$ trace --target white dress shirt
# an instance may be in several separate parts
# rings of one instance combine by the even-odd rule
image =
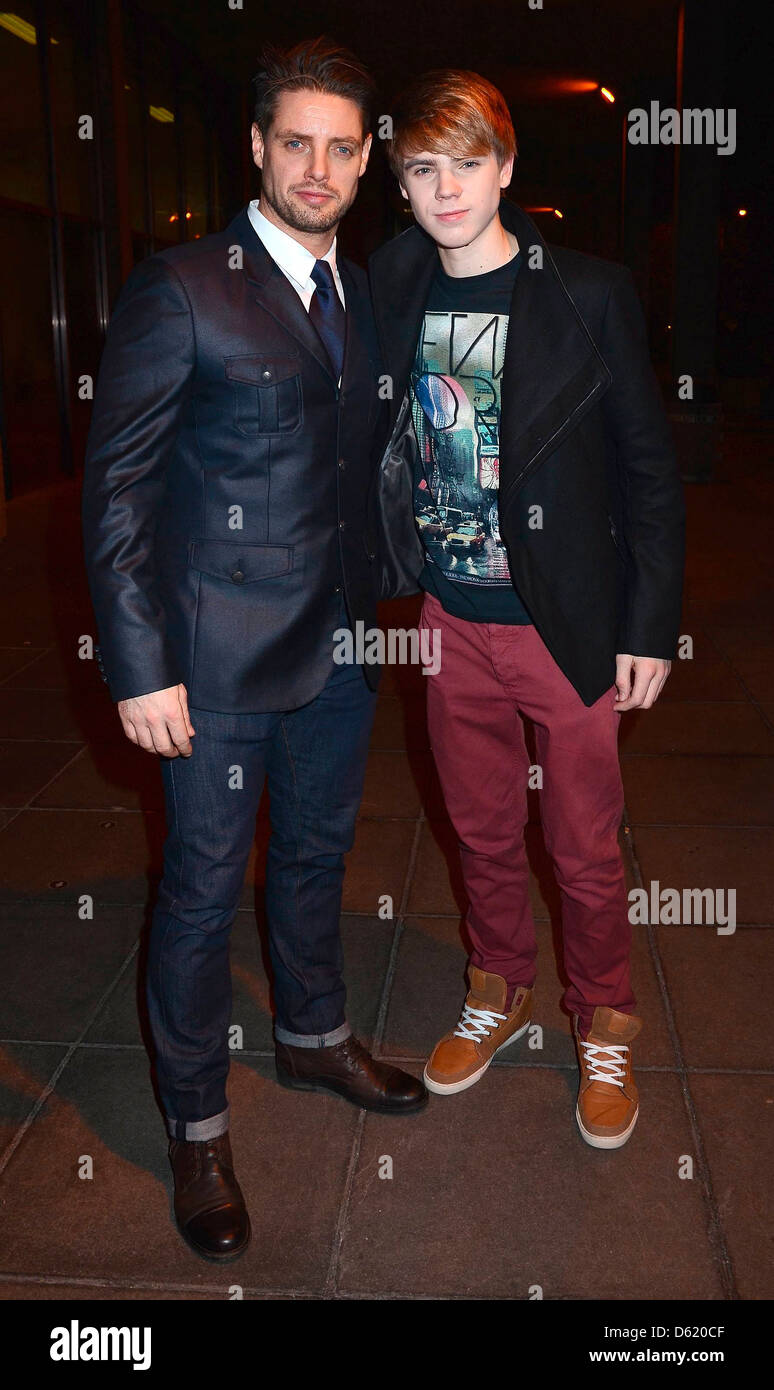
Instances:
[[[258,198],[248,203],[248,216],[253,227],[265,248],[297,292],[308,312],[316,286],[310,274],[318,258],[299,242],[264,216],[260,210]],[[329,250],[321,259],[330,264],[334,281],[341,303],[345,306],[344,290],[336,265],[336,238]]]

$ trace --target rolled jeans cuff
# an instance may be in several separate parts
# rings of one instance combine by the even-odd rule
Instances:
[[[289,1032],[275,1025],[275,1038],[278,1042],[291,1046],[309,1048],[318,1048],[334,1046],[343,1041],[352,1034],[349,1024],[345,1022],[332,1032],[319,1034],[303,1035]]]
[[[198,1121],[184,1121],[166,1117],[169,1134],[173,1140],[193,1142],[207,1141],[218,1137],[228,1131],[229,1125],[230,1106],[214,1116]]]

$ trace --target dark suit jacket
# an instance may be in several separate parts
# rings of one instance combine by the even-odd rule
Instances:
[[[319,693],[332,667],[333,638],[344,588],[350,621],[375,622],[374,543],[366,536],[366,500],[374,461],[373,436],[379,414],[378,355],[365,273],[343,258],[338,260],[347,306],[347,340],[340,393],[324,348],[300,298],[258,239],[245,207],[224,231],[150,257],[133,269],[113,313],[100,370],[88,443],[83,494],[83,527],[87,568],[97,622],[102,669],[115,701],[183,682],[191,706],[236,713],[297,708]],[[365,667],[364,676],[375,685],[379,668]]]
[[[511,303],[502,382],[499,481],[499,524],[508,552],[512,579],[549,651],[588,706],[614,683],[617,653],[674,659],[679,631],[684,561],[684,501],[670,428],[650,360],[644,319],[630,271],[622,265],[545,243],[534,222],[516,205],[503,199],[500,210],[503,224],[516,235],[524,258]],[[414,226],[375,252],[369,266],[384,368],[393,377],[392,436],[381,462],[372,497],[373,517],[380,530],[381,591],[383,598],[416,591],[424,554],[413,519],[412,468],[417,449],[406,390],[437,253],[429,236]],[[542,255],[542,268],[532,268],[535,247]]]

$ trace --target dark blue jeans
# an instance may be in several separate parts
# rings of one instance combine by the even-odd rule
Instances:
[[[232,1000],[228,939],[242,890],[265,779],[269,784],[271,832],[266,869],[266,909],[276,1008],[275,1037],[302,1046],[329,1046],[348,1037],[339,924],[345,853],[352,847],[376,698],[367,686],[359,665],[332,666],[332,674],[320,694],[306,706],[290,712],[237,715],[190,709],[195,734],[192,756],[161,760],[167,818],[163,876],[151,926],[147,994],[160,1094],[173,1139],[212,1139],[229,1127],[226,1083],[229,1065],[228,1033]]]

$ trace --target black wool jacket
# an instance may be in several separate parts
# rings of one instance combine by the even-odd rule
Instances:
[[[617,653],[674,659],[681,615],[685,536],[685,505],[670,427],[650,359],[644,318],[630,271],[623,265],[546,243],[529,215],[505,198],[500,207],[501,222],[516,236],[524,259],[512,297],[501,388],[499,523],[515,585],[543,641],[586,705],[591,705],[615,683]],[[414,592],[425,555],[413,517],[413,468],[418,448],[411,418],[408,384],[437,254],[432,240],[415,225],[374,252],[368,265],[384,369],[391,379],[387,444],[375,475],[369,514],[378,545],[380,594],[386,598]]]

